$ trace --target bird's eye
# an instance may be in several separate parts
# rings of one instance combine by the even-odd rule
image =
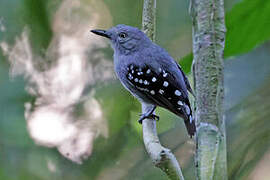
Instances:
[[[123,39],[127,37],[127,34],[122,32],[119,34],[119,37]]]

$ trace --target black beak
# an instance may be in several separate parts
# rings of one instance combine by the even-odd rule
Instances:
[[[91,30],[92,33],[105,37],[110,39],[111,37],[109,33],[105,30],[100,30],[96,29],[98,30]]]

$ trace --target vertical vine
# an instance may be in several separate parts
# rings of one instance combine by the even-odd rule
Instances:
[[[224,19],[224,7],[223,0],[191,0],[190,13],[193,25],[193,68],[192,66],[195,84],[196,104],[196,111],[195,113],[197,125],[196,146],[196,153],[195,158],[197,179],[202,180],[210,180],[214,179],[219,180],[223,180],[227,179],[226,140],[225,122],[223,105],[224,97],[224,73],[223,56],[225,41],[225,33],[226,31]]]

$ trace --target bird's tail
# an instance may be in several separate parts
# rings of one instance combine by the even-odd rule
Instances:
[[[192,137],[193,137],[196,131],[195,118],[194,119],[191,113],[188,117],[187,114],[184,118],[185,125],[187,129],[188,133],[192,139]]]
[[[196,131],[196,127],[195,120],[194,116],[192,115],[192,111],[189,104],[185,105],[188,107],[180,109],[180,111],[171,111],[173,112],[179,116],[179,117],[183,118],[186,128],[188,133],[191,138],[195,135]]]

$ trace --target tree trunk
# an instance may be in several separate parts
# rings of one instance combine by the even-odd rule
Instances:
[[[195,116],[197,124],[196,147],[196,153],[195,158],[197,179],[204,180],[210,180],[214,179],[219,180],[227,179],[226,137],[225,123],[223,103],[224,99],[224,72],[223,57],[225,37],[224,8],[223,0],[191,0],[190,12],[193,24],[193,71],[195,87],[196,101],[196,107]]]

